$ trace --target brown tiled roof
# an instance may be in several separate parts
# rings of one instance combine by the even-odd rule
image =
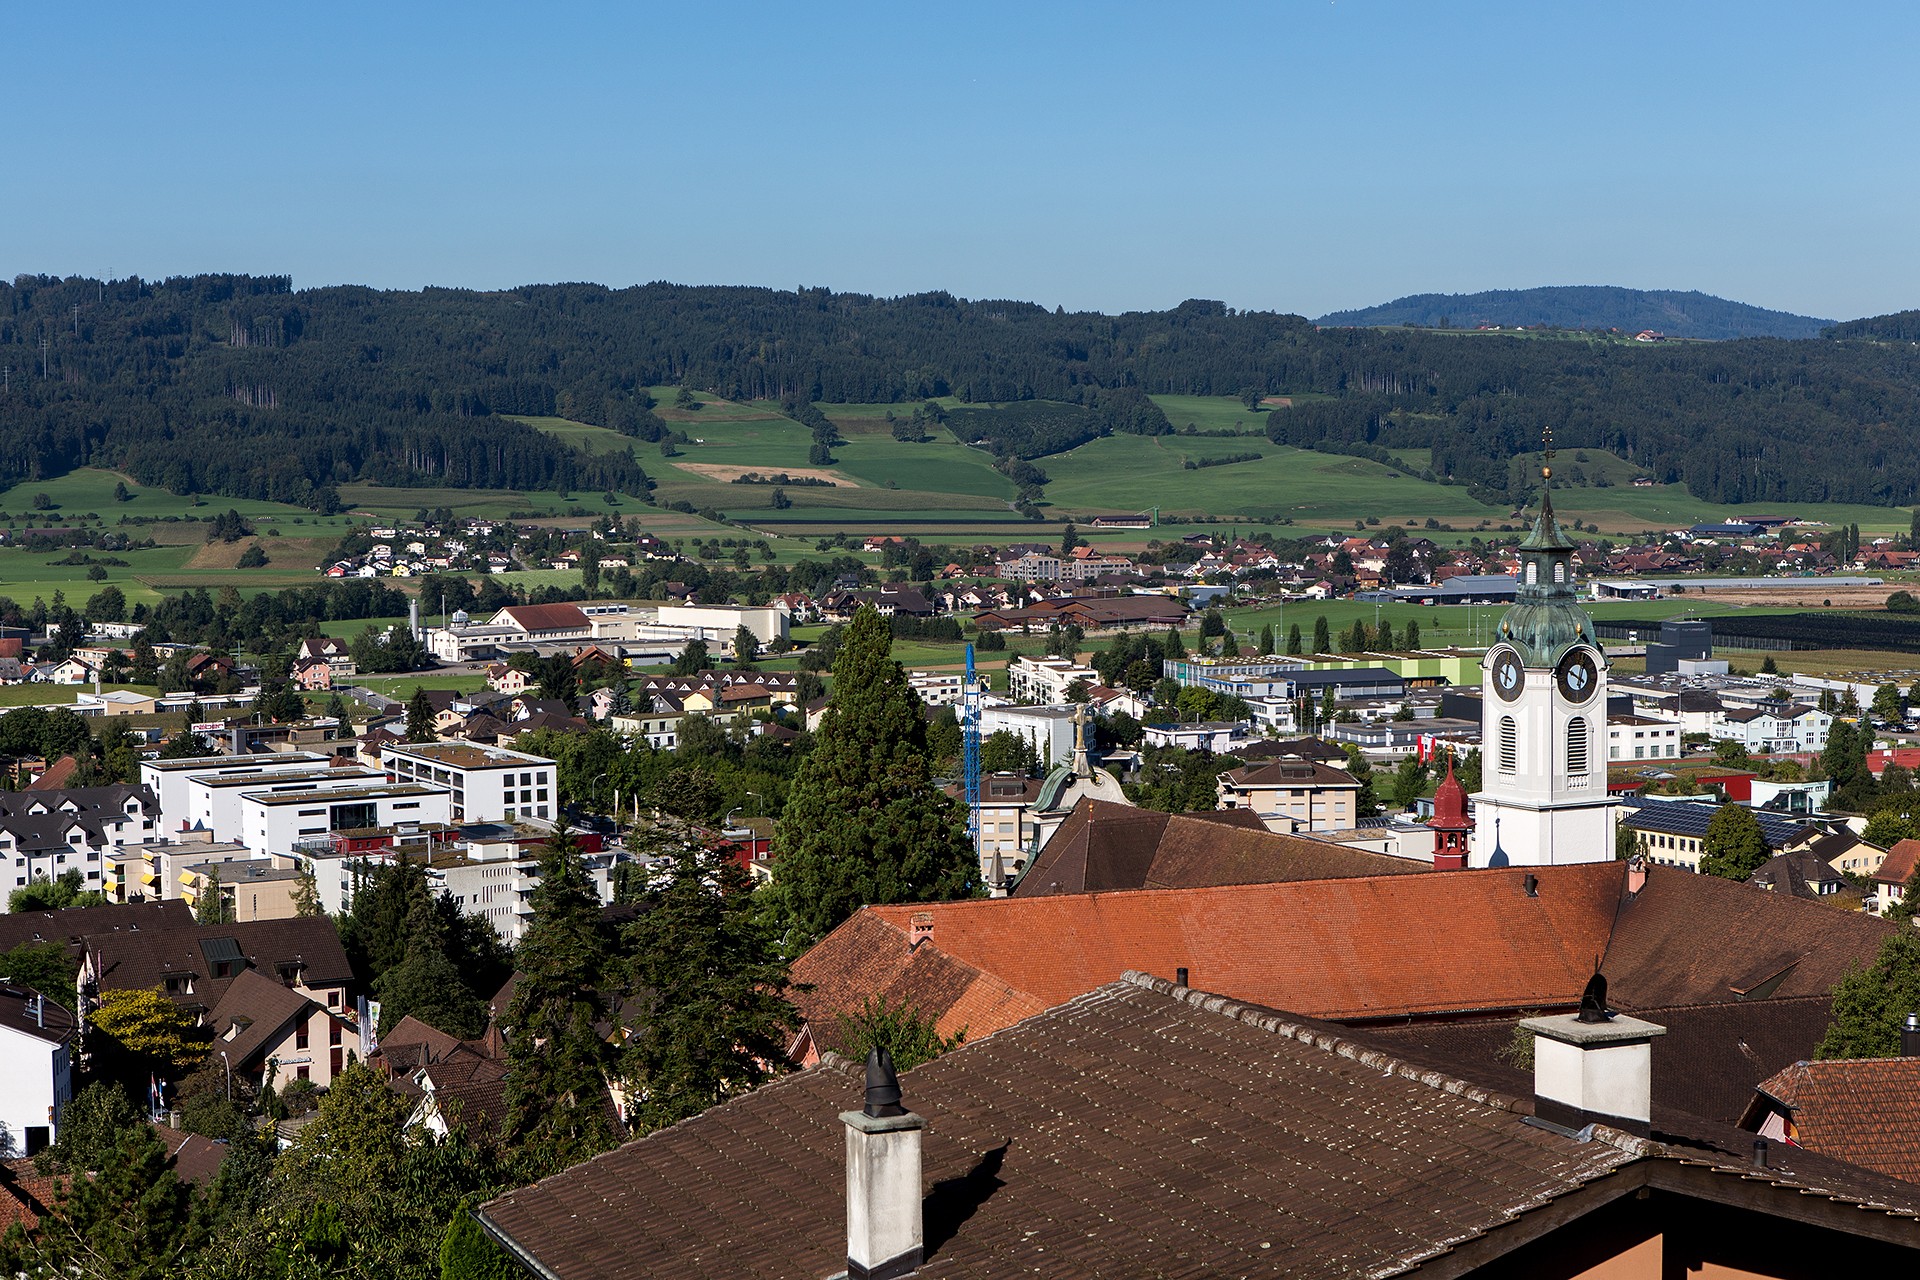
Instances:
[[[1861,1234],[1893,1232],[1920,1243],[1920,1192],[1802,1151],[1779,1151],[1764,1172],[1709,1145],[1668,1146],[1597,1126],[1587,1141],[1526,1123],[1532,1103],[1395,1058],[1363,1038],[1131,975],[902,1075],[904,1102],[925,1119],[927,1256],[916,1276],[1387,1276],[1410,1270],[1514,1223],[1627,1166],[1650,1163],[1648,1180],[1684,1164],[1732,1176],[1697,1193],[1750,1199],[1783,1188],[1782,1205],[1816,1198],[1859,1207]],[[485,1204],[481,1220],[545,1275],[563,1280],[618,1280],[646,1276],[822,1277],[845,1264],[844,1129],[837,1113],[859,1107],[860,1071],[837,1057]]]
[[[58,1180],[37,1173],[31,1160],[17,1159],[0,1162],[0,1236],[16,1223],[29,1232],[38,1224],[39,1218],[53,1208],[58,1192]]]
[[[1886,857],[1872,878],[1878,883],[1903,889],[1915,873],[1916,863],[1920,863],[1920,839],[1903,839],[1890,847]]]
[[[1229,770],[1225,776],[1237,785],[1245,787],[1325,787],[1356,788],[1360,785],[1350,772],[1317,761],[1294,757],[1284,757]]]
[[[1645,889],[1622,903],[1602,965],[1612,984],[1612,999],[1623,1007],[1639,1008],[1725,1001],[1760,996],[1827,995],[1850,970],[1870,964],[1894,926],[1864,913],[1839,911],[1819,903],[1768,892],[1714,876],[1657,866],[1650,868]]]
[[[1758,1090],[1791,1110],[1790,1140],[1806,1148],[1908,1181],[1920,1182],[1920,1073],[1920,1058],[1799,1061],[1757,1085]]]
[[[90,907],[0,914],[0,951],[9,951],[21,945],[56,941],[76,948],[81,938],[95,935],[190,926],[193,922],[192,910],[183,900],[106,905]]]
[[[1046,1003],[927,944],[911,948],[904,934],[871,912],[860,912],[834,932],[839,945],[814,947],[792,965],[790,996],[823,1048],[846,1047],[840,1033],[840,1017],[857,1012],[869,998],[894,1006],[909,1004],[935,1019],[938,1031],[947,1037],[963,1033],[975,1038],[1045,1010]]]
[[[1020,897],[1147,888],[1176,889],[1430,871],[1426,864],[1349,848],[1306,837],[1271,833],[1250,809],[1234,809],[1172,814],[1084,798],[1049,840],[1014,892]]]
[[[233,978],[212,978],[203,943],[231,937],[250,966],[272,980],[279,980],[278,965],[298,960],[304,967],[299,979],[309,987],[344,986],[352,981],[352,971],[332,921],[322,916],[278,919],[88,936],[84,944],[98,959],[101,990],[161,988],[169,975],[193,975],[194,993],[179,993],[180,1001],[215,1009]]]
[[[217,1173],[227,1153],[227,1144],[194,1134],[185,1133],[155,1124],[154,1130],[174,1162],[175,1171],[181,1179],[206,1186]]]
[[[67,755],[54,762],[33,781],[28,784],[27,790],[34,791],[58,790],[66,787],[79,768],[77,760],[73,755]]]
[[[61,1044],[70,1038],[75,1028],[74,1016],[63,1004],[74,1003],[73,991],[55,991],[42,1003],[40,991],[21,983],[0,981],[0,1026],[43,1041],[48,1047]]]
[[[543,632],[586,629],[589,625],[587,617],[577,606],[569,604],[550,604],[546,605],[521,605],[508,607],[501,612],[527,632]]]
[[[1822,996],[1634,1010],[1634,1015],[1667,1028],[1667,1034],[1652,1041],[1655,1123],[1668,1112],[1679,1112],[1726,1124],[1738,1122],[1751,1099],[1754,1087],[1779,1069],[1810,1056],[1824,1035],[1831,1013],[1831,998]],[[1497,1020],[1443,1023],[1426,1022],[1369,1028],[1366,1034],[1398,1053],[1495,1087],[1522,1093],[1532,1092],[1531,1072],[1513,1064],[1500,1053],[1512,1042],[1517,1017]]]
[[[309,998],[252,969],[244,970],[229,983],[209,1016],[215,1038],[213,1047],[216,1056],[224,1050],[234,1067],[251,1066],[254,1058],[275,1042],[293,1021],[321,1007]]]

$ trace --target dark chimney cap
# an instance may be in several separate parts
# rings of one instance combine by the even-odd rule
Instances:
[[[1767,1169],[1769,1165],[1770,1144],[1766,1137],[1755,1137],[1752,1154],[1752,1166],[1757,1169]]]
[[[1529,871],[1523,878],[1523,888],[1527,897],[1538,897],[1538,877]]]
[[[1186,988],[1189,984],[1189,971],[1187,967],[1178,967],[1176,970],[1176,985]]]
[[[1597,970],[1587,983],[1582,996],[1576,1020],[1583,1024],[1594,1024],[1608,1022],[1613,1017],[1606,1004],[1607,980]]]
[[[891,1053],[884,1047],[876,1045],[870,1049],[866,1064],[864,1115],[874,1118],[905,1116],[907,1112],[901,1102],[902,1095]]]

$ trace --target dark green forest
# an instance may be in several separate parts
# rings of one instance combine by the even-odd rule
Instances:
[[[654,439],[664,430],[643,389],[679,383],[734,398],[805,402],[917,402],[944,395],[974,404],[1048,400],[1075,407],[951,422],[963,439],[986,438],[1002,457],[1033,460],[1114,430],[1170,430],[1146,394],[1315,395],[1272,413],[1268,434],[1277,442],[1352,453],[1402,446],[1433,449],[1436,476],[1505,495],[1511,456],[1534,450],[1548,425],[1561,446],[1608,449],[1711,502],[1914,502],[1920,495],[1920,349],[1850,336],[1635,345],[1570,337],[1542,340],[1398,329],[1320,329],[1299,317],[1191,300],[1169,311],[1103,315],[933,293],[887,299],[815,289],[560,284],[491,292],[330,287],[296,292],[286,277],[202,276],[153,282],[23,277],[0,287],[0,484],[103,464],[171,489],[329,506],[339,483],[646,492],[644,471],[625,453],[582,454],[499,414],[556,414]]]
[[[1694,291],[1644,290],[1610,286],[1556,286],[1517,290],[1497,290],[1468,294],[1418,294],[1373,307],[1330,313],[1316,323],[1327,326],[1407,325],[1471,329],[1481,325],[1545,327],[1596,330],[1616,329],[1631,334],[1650,329],[1674,338],[1717,340],[1750,337],[1813,338],[1831,321],[1766,309]]]

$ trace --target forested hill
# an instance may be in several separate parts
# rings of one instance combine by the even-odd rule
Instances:
[[[1826,336],[1837,339],[1862,339],[1905,342],[1920,342],[1920,312],[1912,310],[1855,320],[1835,325],[1825,331]]]
[[[0,484],[94,463],[175,489],[324,505],[334,485],[357,479],[399,485],[646,490],[641,466],[625,452],[579,453],[500,414],[558,414],[652,440],[664,431],[644,388],[681,383],[733,398],[801,402],[1057,401],[1082,411],[1015,414],[997,430],[962,417],[956,421],[1001,453],[1037,458],[1101,433],[1171,429],[1143,393],[1298,397],[1268,417],[1275,441],[1334,450],[1431,449],[1435,474],[1504,495],[1512,456],[1535,449],[1547,424],[1562,446],[1608,449],[1712,502],[1850,501],[1903,505],[1920,500],[1920,348],[1874,342],[1753,340],[1642,345],[1574,336],[1513,337],[1406,329],[1317,329],[1303,318],[1192,300],[1168,311],[1104,315],[928,294],[897,298],[733,287],[551,285],[492,292],[334,287],[296,292],[284,277],[205,276],[154,282],[21,277],[0,288],[0,365],[10,369],[0,409]]]
[[[1535,326],[1637,333],[1647,330],[1685,339],[1729,339],[1747,337],[1812,338],[1834,322],[1746,305],[1694,291],[1650,291],[1608,286],[1566,286],[1460,294],[1419,294],[1370,308],[1330,313],[1316,322],[1322,325],[1371,327],[1397,325],[1461,328]]]

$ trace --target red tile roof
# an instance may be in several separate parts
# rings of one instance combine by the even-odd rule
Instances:
[[[1881,865],[1872,877],[1876,882],[1898,889],[1904,889],[1914,874],[1917,862],[1920,862],[1920,839],[1903,839],[1891,846]]]
[[[1339,1022],[1570,1008],[1601,961],[1616,1004],[1627,1009],[1828,993],[1848,970],[1871,961],[1892,926],[1875,919],[1705,876],[1655,867],[1636,896],[1626,892],[1624,863],[1446,872],[1206,888],[1072,894],[865,908],[799,960],[793,976],[816,987],[796,1001],[816,1029],[882,989],[908,993],[947,1031],[964,1024],[975,1037],[1082,994],[1130,969],[1165,975],[1187,967],[1193,984],[1238,999]],[[931,928],[912,949],[916,915]],[[964,995],[969,1017],[954,1015]]]
[[[1908,1181],[1920,1182],[1920,1058],[1800,1061],[1757,1086],[1758,1090],[1791,1110],[1789,1138],[1797,1145]]]
[[[1407,875],[1179,890],[1078,894],[865,909],[906,939],[915,913],[928,912],[934,925],[929,944],[1050,1008],[1134,969],[1168,976],[1184,966],[1195,984],[1237,998],[1335,1020],[1576,1004],[1611,925],[1623,882],[1619,863],[1548,869],[1536,897],[1525,894],[1522,869]],[[819,945],[833,955],[866,938],[842,938],[846,925]]]
[[[520,605],[507,607],[500,612],[521,628],[531,633],[582,630],[590,628],[587,616],[574,604],[548,604],[544,605]]]

